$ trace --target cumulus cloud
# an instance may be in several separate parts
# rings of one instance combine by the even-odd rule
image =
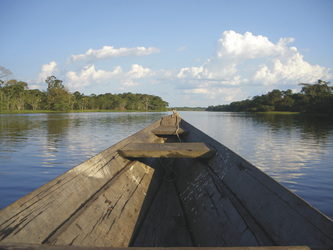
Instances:
[[[217,98],[221,100],[224,100],[230,102],[234,100],[238,96],[244,96],[244,94],[241,87],[231,88],[233,87],[226,87],[212,86],[209,88],[202,86],[197,88],[189,89],[184,89],[184,94],[188,95],[190,94],[198,98],[198,103],[201,98],[198,97],[203,95],[206,96],[206,99],[212,100]]]
[[[268,40],[268,38],[260,35],[254,36],[251,32],[247,32],[243,35],[235,32],[236,31],[225,31],[222,37],[218,41],[218,45],[217,58],[222,58],[234,59],[238,61],[243,61],[247,59],[251,59],[263,57],[268,55],[274,53],[276,48],[274,44]]]
[[[58,72],[56,68],[57,67],[57,63],[53,61],[48,64],[44,64],[41,68],[40,72],[36,80],[36,83],[44,83],[44,82],[47,78],[48,77],[53,75],[53,74]]]
[[[98,50],[91,49],[87,50],[84,54],[72,55],[68,58],[67,63],[85,60],[102,59],[117,57],[130,56],[138,56],[149,55],[154,53],[158,53],[160,50],[156,48],[152,47],[147,47],[149,48],[143,47],[125,48],[121,48],[117,49],[112,46],[103,46],[102,49],[96,49]]]
[[[297,83],[302,82],[314,82],[319,79],[324,78],[330,78],[330,69],[327,69],[318,65],[313,65],[303,60],[303,56],[296,50],[298,49],[291,47],[287,56],[283,56],[272,58],[271,61],[266,64],[259,65],[257,70],[253,76],[253,81],[263,83],[261,84],[267,85],[277,83],[285,84],[283,83],[293,82]]]
[[[66,74],[68,84],[70,88],[77,89],[81,89],[89,85],[98,83],[109,82],[118,83],[118,89],[122,89],[125,87],[135,86],[139,84],[135,81],[141,78],[149,77],[153,72],[149,68],[145,68],[141,65],[133,64],[128,72],[124,72],[121,66],[115,67],[112,71],[100,70],[96,70],[94,65],[89,65],[83,68],[79,73],[71,71]]]
[[[137,64],[133,64],[131,67],[130,71],[125,75],[127,79],[128,78],[133,79],[137,79],[145,77],[147,77],[152,74],[152,70],[148,69],[150,68],[145,68],[142,66]]]
[[[217,49],[214,57],[210,58],[200,66],[196,67],[189,67],[181,68],[176,76],[177,78],[192,83],[187,85],[188,89],[184,93],[200,93],[218,97],[218,93],[225,93],[225,87],[230,87],[258,85],[267,86],[272,85],[297,84],[300,82],[313,82],[319,79],[330,79],[332,70],[318,65],[312,65],[305,60],[296,47],[289,45],[294,42],[294,38],[282,38],[276,43],[271,42],[267,37],[260,35],[253,35],[250,31],[243,34],[236,33],[235,31],[225,31],[217,42]],[[206,83],[204,87],[202,83]],[[214,89],[214,92],[209,90]]]
[[[67,77],[67,81],[69,86],[74,89],[79,89],[83,87],[87,86],[94,82],[100,82],[112,79],[122,74],[122,69],[120,66],[116,67],[113,71],[97,70],[96,72],[95,65],[89,65],[85,67],[79,73],[72,71],[67,72],[66,77]]]

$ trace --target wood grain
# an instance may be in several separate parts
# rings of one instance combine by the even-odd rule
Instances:
[[[204,143],[132,143],[123,148],[119,150],[119,154],[124,157],[131,158],[143,158],[147,157],[162,158],[198,158],[196,157],[204,158],[208,158],[212,156],[215,152],[207,147]]]

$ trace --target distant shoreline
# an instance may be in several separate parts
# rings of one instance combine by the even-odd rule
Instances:
[[[94,112],[99,113],[97,112],[104,113],[122,113],[120,112],[129,113],[140,113],[147,112],[151,113],[162,112],[169,112],[173,110],[175,108],[170,108],[167,110],[146,110],[148,111],[142,110],[141,111],[135,110],[79,110],[63,111],[41,110],[0,110],[0,114],[33,114],[54,113],[85,113]],[[260,114],[287,115],[294,115],[305,114],[300,112],[278,111],[269,111],[267,112],[244,112],[242,113]],[[181,109],[183,108],[176,108],[177,111],[205,111],[207,110],[199,110],[195,108],[191,109],[192,108]],[[230,113],[230,111],[207,111],[208,112],[221,112]],[[239,112],[237,113],[241,113],[243,112]]]
[[[170,110],[146,110],[148,111],[142,110],[141,111],[135,110],[79,110],[63,111],[43,110],[2,110],[1,109],[0,114],[32,114],[37,113],[35,114],[42,113],[79,113],[98,112],[105,112],[103,113],[112,112],[116,113],[125,112],[138,112],[136,113],[149,112],[151,113],[156,112],[167,112]]]

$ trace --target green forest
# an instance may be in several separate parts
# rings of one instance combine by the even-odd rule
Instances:
[[[135,111],[166,111],[167,109],[168,103],[162,100],[160,97],[152,95],[127,93],[119,94],[113,94],[109,93],[97,95],[94,94],[87,96],[77,91],[71,94],[61,81],[54,76],[49,76],[45,81],[47,85],[47,91],[41,91],[37,89],[28,89],[28,84],[25,82],[13,79],[5,82],[0,79],[0,110],[4,111],[23,110],[42,110],[61,111],[84,110],[115,110],[124,111],[128,110]],[[6,71],[2,71],[2,73],[6,73]]]
[[[285,91],[282,91],[275,89],[265,95],[255,96],[251,99],[233,102],[227,105],[210,106],[205,110],[210,111],[219,111],[242,112],[259,112],[282,111],[309,113],[333,114],[333,87],[329,86],[330,82],[326,82],[319,79],[315,84],[301,83],[302,88],[299,93],[294,93],[289,89]]]

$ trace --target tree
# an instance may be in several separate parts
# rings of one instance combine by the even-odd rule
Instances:
[[[166,108],[168,105],[168,103],[162,100],[163,99],[157,96],[152,96],[151,99],[151,109],[154,110],[162,110],[166,109]]]
[[[304,83],[299,84],[303,86],[301,92],[305,94],[309,99],[309,101],[305,106],[305,108],[306,112],[315,113],[332,113],[333,97],[332,93],[333,91],[333,87],[327,86],[331,83],[319,79],[316,83],[312,84]]]
[[[6,95],[5,97],[5,92],[2,87],[2,86],[5,82],[4,79],[9,76],[12,75],[12,72],[8,69],[2,66],[0,66],[0,109],[2,109],[2,104],[4,101],[7,102],[7,110],[8,108],[8,101],[10,101],[6,99],[8,99]]]
[[[299,84],[304,87],[302,88],[301,92],[311,97],[327,95],[332,93],[333,87],[327,86],[331,83],[319,79],[316,84],[303,83]]]
[[[84,95],[85,94],[81,94],[79,91],[75,91],[73,94],[73,109],[81,109],[81,101]]]
[[[48,107],[50,110],[54,110],[61,111],[68,110],[70,109],[70,105],[69,105],[71,97],[71,95],[69,92],[62,83],[62,81],[57,79],[55,76],[50,76],[44,81],[48,84],[47,93],[47,97]]]
[[[88,97],[76,90],[72,95],[67,88],[63,85],[62,81],[53,76],[48,76],[45,81],[47,84],[47,91],[42,92],[37,89],[31,90],[28,89],[28,84],[25,82],[12,79],[0,86],[0,109],[8,109],[6,110],[16,109],[20,110],[25,109],[31,109],[35,110],[40,109],[53,110],[57,111],[96,109],[96,108],[108,110],[166,110],[168,103],[164,101],[160,97],[146,94],[135,94],[131,93],[113,94],[109,93],[103,94],[97,96],[93,94]]]
[[[281,91],[276,89],[274,89],[274,90],[270,92],[266,95],[268,95],[268,102],[270,105],[274,105],[276,102],[281,101],[282,95],[283,95]]]
[[[13,74],[12,73],[9,69],[4,68],[6,67],[0,66],[0,88],[2,83],[3,84],[4,83],[3,79]]]
[[[149,95],[143,95],[142,98],[142,102],[144,105],[146,112],[148,110],[150,103],[150,99]]]
[[[21,110],[25,108],[24,107],[26,102],[26,92],[22,91],[23,92],[20,92],[16,98],[16,103],[15,103],[17,110]]]
[[[21,110],[25,105],[25,100],[26,100],[25,96],[25,92],[28,88],[27,83],[22,81],[18,81],[14,79],[10,79],[12,80],[7,81],[5,85],[1,89],[1,101],[3,101],[6,105],[7,110],[13,109],[17,108],[15,109]]]
[[[6,109],[9,110],[10,110],[10,106],[12,98],[14,94],[14,90],[13,86],[6,86],[2,88],[2,100],[6,105]]]
[[[27,93],[27,102],[31,107],[34,111],[35,110],[39,109],[40,104],[42,99],[45,94],[37,89],[32,89],[34,90],[29,90]]]

